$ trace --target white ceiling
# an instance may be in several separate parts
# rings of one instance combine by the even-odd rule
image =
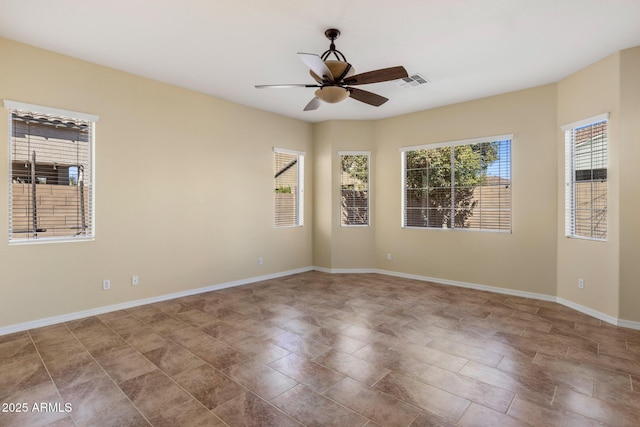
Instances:
[[[298,0],[0,0],[0,36],[275,113],[311,122],[338,119],[374,119],[388,117],[555,82],[619,50],[640,45],[640,0],[367,0],[329,2]],[[431,81],[428,85],[404,89],[390,82],[367,85],[361,88],[389,97],[390,101],[380,107],[373,107],[351,99],[335,105],[323,104],[317,111],[303,112],[303,108],[312,97],[314,88],[298,88],[257,90],[255,84],[314,83],[296,52],[321,53],[330,47],[323,31],[337,27],[342,33],[336,44],[358,73],[402,64],[410,74],[419,73]]]

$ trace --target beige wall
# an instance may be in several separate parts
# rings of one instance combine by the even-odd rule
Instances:
[[[504,288],[555,296],[556,224],[556,90],[554,84],[531,89],[379,121],[376,125],[376,225],[375,230],[376,262],[380,269],[460,282]],[[400,147],[497,135],[512,134],[513,234],[486,232],[401,228],[401,174]],[[392,255],[391,262],[385,258],[389,251]]]
[[[96,130],[96,240],[92,242],[8,245],[7,227],[0,227],[0,295],[0,327],[94,308],[312,266],[312,199],[306,198],[305,227],[278,229],[273,228],[273,146],[307,152],[306,193],[312,195],[313,175],[312,128],[310,124],[255,110],[218,99],[9,41],[0,38],[0,98],[100,115]],[[7,186],[0,186],[0,224],[7,224]],[[8,176],[7,149],[0,151],[0,176]],[[102,279],[110,279],[112,289],[107,292],[101,290]],[[140,286],[132,287],[129,283],[132,274],[139,274]],[[0,135],[7,135],[7,120],[0,120]],[[264,257],[264,265],[258,265],[258,257]]]
[[[325,269],[332,269],[332,242],[331,244],[333,222],[332,190],[333,181],[330,173],[325,172],[332,170],[332,132],[331,128],[332,122],[325,122],[314,125],[313,142],[314,149],[313,153],[315,162],[314,177],[313,208],[314,223],[313,228],[313,262],[315,266]]]
[[[554,84],[378,121],[332,121],[312,125],[5,40],[0,38],[0,98],[100,115],[96,131],[96,241],[89,242],[28,245],[0,244],[0,327],[173,293],[316,266],[332,271],[365,269],[394,272],[547,295],[617,318],[640,321],[640,263],[636,261],[640,231],[637,214],[640,114],[640,48],[620,52]],[[512,133],[513,233],[401,229],[401,147]],[[559,126],[610,111],[609,239],[606,243],[564,238],[563,138]],[[273,225],[273,146],[306,151],[305,227],[274,229]],[[339,151],[371,150],[372,227],[340,227]],[[7,186],[0,186],[0,223],[7,224]],[[0,150],[0,176],[8,176],[6,150]],[[101,291],[101,280],[112,280],[112,291]],[[128,285],[132,274],[140,275],[140,286]],[[0,134],[7,135],[7,120],[0,120]],[[0,240],[7,242],[7,229],[0,227]],[[585,290],[578,290],[577,278],[585,278]]]
[[[350,269],[371,269],[375,267],[374,248],[374,231],[376,220],[373,200],[370,201],[371,212],[371,225],[367,227],[347,227],[341,225],[340,216],[340,151],[371,151],[371,193],[375,194],[374,139],[374,123],[366,121],[331,121],[315,125],[314,142],[314,157],[317,163],[316,167],[314,203],[315,228],[314,237],[314,265],[331,270]]]
[[[557,150],[558,161],[557,166],[559,179],[557,183],[558,195],[558,259],[557,280],[559,297],[613,317],[618,317],[619,291],[618,249],[619,245],[619,204],[620,142],[619,138],[620,112],[619,104],[620,82],[619,53],[608,57],[570,76],[558,83],[558,127],[556,131]],[[560,130],[560,126],[598,115],[604,113],[611,113],[608,125],[609,158],[608,175],[608,238],[606,242],[567,238],[564,234],[564,135]],[[584,279],[584,289],[578,289],[578,278]]]
[[[640,100],[640,46],[632,49],[625,50],[620,53],[621,91],[621,114],[619,137],[621,142],[619,151],[620,215],[620,305],[619,318],[640,322],[640,264],[638,255],[640,254]]]

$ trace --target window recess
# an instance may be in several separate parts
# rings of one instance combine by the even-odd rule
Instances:
[[[561,130],[565,132],[565,236],[570,237],[594,240],[607,240],[608,189],[607,176],[608,154],[608,113],[563,126]]]
[[[511,232],[512,216],[511,134],[492,137],[432,144],[414,147],[402,148],[402,226],[439,229],[461,229],[490,231]]]
[[[274,148],[274,227],[288,227],[303,226],[304,220],[304,153],[285,149]]]
[[[90,239],[94,237],[94,210],[93,161],[94,130],[98,117],[91,115],[9,101],[5,101],[5,106],[9,111],[9,239],[10,243],[76,240]]]
[[[339,152],[340,162],[340,217],[342,226],[368,226],[370,223],[370,152]]]

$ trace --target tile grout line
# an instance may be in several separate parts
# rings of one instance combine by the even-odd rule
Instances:
[[[213,412],[214,407],[210,410],[198,399],[193,395],[161,368],[152,361],[147,358],[134,346],[128,343],[127,341],[123,339],[126,343],[152,364],[166,377],[173,383],[207,410],[219,419],[224,422],[218,415]],[[251,390],[234,380],[219,369],[202,359],[191,351],[174,340],[163,335],[158,334],[158,335],[188,352],[206,365],[210,367],[223,376],[237,384],[244,389],[243,393],[250,392]],[[137,316],[133,313],[127,312],[132,316],[142,322],[146,325],[152,328],[153,332],[157,333],[149,322]],[[187,323],[177,318],[161,310],[158,310],[163,313],[182,323]],[[200,365],[181,372],[180,373],[188,372],[203,365]],[[227,346],[227,344],[210,336],[213,339]],[[231,400],[222,403],[216,407],[216,408],[227,403]],[[167,409],[171,409],[179,406],[183,404],[179,404]],[[117,332],[113,331],[115,333],[122,339]],[[198,328],[195,328],[201,332]]]
[[[31,342],[34,347],[43,366],[46,371],[49,378],[51,382],[55,388],[56,392],[63,404],[66,403],[64,398],[62,395],[58,386],[51,375],[48,367],[41,355],[40,351],[31,334],[31,330],[26,330],[27,333]],[[70,412],[69,415],[74,425],[78,425]],[[75,339],[75,334],[74,337]]]
[[[150,363],[174,384],[191,397],[191,398],[208,411],[211,412],[207,407],[188,391],[179,384],[169,375],[165,371],[150,360],[136,347],[131,344],[110,326],[98,318],[99,321],[127,344],[127,346]],[[116,382],[109,376],[115,384],[127,398],[149,424],[153,425],[142,413],[131,399],[126,394]],[[144,323],[145,325],[150,326],[150,324],[129,311],[125,310],[127,314]],[[222,372],[197,356],[187,349],[184,349],[201,361],[222,374]],[[169,338],[162,336],[162,338],[170,342],[183,348],[180,344],[175,342]],[[180,406],[187,402],[184,402],[169,408],[164,409],[171,409]],[[137,378],[146,374],[142,374],[125,381]],[[98,365],[104,370],[98,361],[95,360]],[[213,415],[222,421],[215,413]],[[182,371],[186,372],[192,369]],[[181,319],[175,319],[179,321]],[[154,333],[158,333],[155,330]]]
[[[107,377],[114,385],[118,390],[131,404],[135,409],[149,425],[153,425],[151,423],[135,404],[111,376],[98,361],[90,351],[86,347],[82,341],[78,338],[74,331],[70,329],[65,321],[64,325],[67,329],[70,332],[83,348],[84,350],[91,358],[100,368]],[[131,347],[125,340],[110,327],[103,322],[96,316],[91,316],[101,323],[104,326],[114,333],[120,339],[124,342]]]
[[[299,420],[292,415],[282,410],[252,390],[241,384],[222,370],[219,369],[205,361],[195,354],[189,349],[172,339],[161,335],[165,339],[181,347],[210,367],[231,381],[237,384],[245,390],[244,393],[249,392],[256,396],[275,409],[289,417],[298,421],[302,424],[305,425],[301,420]],[[266,363],[264,363],[246,354],[213,336],[205,333],[201,329],[186,322],[164,311],[159,310],[174,319],[188,326],[194,327],[194,328],[210,337],[212,339],[236,351],[249,359],[254,360],[259,363],[261,363],[296,382],[296,385],[292,386],[288,391],[300,384],[297,380],[280,371]],[[205,406],[198,399],[185,389],[172,378],[158,367],[165,375],[179,387],[196,400],[200,405]],[[210,317],[214,320],[219,320],[219,319],[188,304],[184,304]],[[150,323],[130,312],[130,314],[147,325],[153,327]],[[289,354],[281,357],[271,362],[272,363],[294,353],[289,351]],[[209,409],[205,407],[206,409],[220,419],[213,411],[215,408]],[[225,404],[234,399],[233,398],[228,401],[219,404],[216,408]],[[237,364],[237,363],[226,368],[226,369]],[[280,394],[279,395],[286,393],[286,391]],[[287,351],[289,350],[283,349],[283,350]]]
[[[317,391],[310,387],[298,382],[295,386],[273,398],[270,400],[274,400],[278,397],[281,396],[296,387],[301,386],[307,388],[328,400],[333,402],[351,412],[355,414],[359,415],[363,417],[367,420],[362,426],[366,425],[370,421],[375,422],[365,415],[337,401],[325,395],[332,388],[344,380],[344,378],[337,382],[330,387],[326,390],[321,393]],[[297,420],[299,420],[292,415],[288,415]],[[302,422],[301,420],[298,421]]]
[[[554,392],[550,401],[550,405],[553,406],[557,392],[558,388],[558,386],[554,386]]]
[[[361,413],[356,410],[345,405],[327,396],[326,397],[326,393],[338,384],[348,378],[361,384],[365,387],[369,388],[372,392],[379,393],[389,397],[395,401],[396,401],[416,409],[418,413],[408,425],[408,427],[423,413],[432,413],[428,411],[396,397],[381,390],[374,389],[374,385],[383,378],[390,373],[387,373],[382,377],[371,385],[364,384],[357,380],[348,376],[347,376],[323,392],[321,395],[334,402],[354,412],[375,423],[375,421],[364,414]]]
[[[469,409],[472,405],[472,404],[476,402],[467,399],[469,402],[466,408],[465,409],[461,414],[455,421],[456,424],[463,418],[465,414]],[[489,409],[491,409],[490,407]]]
[[[518,398],[518,393],[514,391],[514,395],[505,412],[504,413],[505,415],[509,415],[509,412],[514,404]]]

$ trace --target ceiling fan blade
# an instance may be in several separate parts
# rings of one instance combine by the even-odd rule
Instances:
[[[378,107],[388,101],[388,98],[386,98],[371,92],[356,88],[350,88],[347,88],[350,93],[350,97],[357,100],[370,105]]]
[[[255,88],[261,89],[268,88],[283,88],[304,87],[320,87],[320,85],[302,84],[279,84],[275,85],[255,85]]]
[[[298,55],[303,62],[319,77],[327,80],[330,82],[334,82],[333,76],[331,72],[321,57],[315,54],[303,53],[298,53]]]
[[[304,111],[309,111],[318,109],[321,103],[319,98],[318,97],[314,97],[305,107],[303,110]]]
[[[400,79],[408,76],[406,69],[402,66],[397,66],[395,67],[385,68],[359,74],[345,78],[343,82],[348,85],[355,85],[368,84]]]

